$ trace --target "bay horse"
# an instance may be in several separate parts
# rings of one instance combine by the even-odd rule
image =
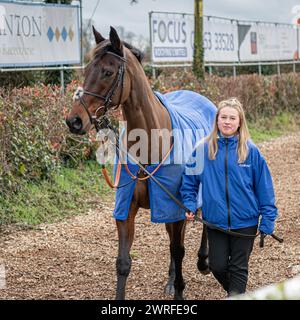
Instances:
[[[72,108],[67,117],[66,122],[71,132],[75,134],[86,134],[93,126],[94,120],[101,117],[111,108],[121,106],[123,118],[127,121],[127,129],[128,134],[135,129],[143,129],[148,135],[148,150],[149,158],[144,161],[143,165],[151,164],[150,154],[153,147],[151,143],[151,130],[158,129],[172,131],[172,124],[169,112],[154,94],[150,86],[141,64],[142,53],[137,49],[121,41],[115,29],[111,26],[109,39],[105,39],[93,26],[93,31],[96,43],[91,60],[85,69],[83,87],[80,97],[73,102]],[[133,242],[134,234],[134,221],[139,208],[150,209],[148,181],[144,180],[138,180],[135,185],[127,217],[123,219],[116,219],[119,243],[118,248],[118,256],[116,261],[117,277],[116,300],[125,299],[125,290],[127,278],[130,272],[131,266],[130,250]],[[184,217],[179,220],[165,223],[166,228],[170,241],[170,253],[169,278],[165,288],[166,293],[174,295],[174,299],[182,300],[185,284],[182,273],[182,261],[185,253],[184,244],[184,236],[186,221]],[[205,275],[208,271],[208,251],[206,230],[204,226],[200,248],[198,252],[198,269]],[[162,146],[160,141],[155,147],[159,149],[159,161],[163,158]],[[127,146],[127,151],[133,143],[128,141]]]

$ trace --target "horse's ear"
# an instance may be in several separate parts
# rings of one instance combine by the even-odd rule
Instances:
[[[118,35],[116,30],[111,26],[110,29],[110,33],[109,35],[111,44],[115,52],[121,56],[123,56],[123,46],[121,41]]]
[[[106,39],[93,27],[95,26],[92,26],[93,32],[95,39],[96,44],[98,44]]]

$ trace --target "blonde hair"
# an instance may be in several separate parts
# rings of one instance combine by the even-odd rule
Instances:
[[[217,142],[218,136],[218,123],[217,125],[219,115],[221,110],[226,107],[230,107],[238,111],[240,123],[238,131],[238,144],[237,149],[238,159],[238,163],[242,163],[246,160],[248,153],[248,147],[247,142],[250,138],[250,136],[246,121],[245,115],[242,104],[240,102],[237,98],[229,98],[231,99],[221,101],[218,105],[218,109],[216,115],[213,129],[211,133],[207,138],[208,144],[208,155],[210,160],[215,160],[218,150],[218,146]]]

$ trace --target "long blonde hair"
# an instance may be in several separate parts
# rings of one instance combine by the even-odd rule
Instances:
[[[229,98],[231,99],[221,101],[218,105],[218,109],[216,115],[213,129],[211,133],[207,138],[208,144],[208,155],[210,160],[215,160],[218,150],[218,146],[217,142],[218,136],[218,123],[217,125],[219,115],[221,110],[226,107],[231,107],[238,111],[240,121],[240,125],[238,131],[238,145],[237,149],[238,159],[238,163],[242,163],[246,160],[248,153],[248,147],[247,142],[250,138],[250,136],[246,121],[245,115],[241,102],[236,98]]]

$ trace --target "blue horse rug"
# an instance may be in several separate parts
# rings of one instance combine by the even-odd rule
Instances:
[[[212,128],[216,112],[216,107],[210,100],[194,92],[185,90],[178,90],[163,95],[155,91],[155,95],[169,112],[172,124],[174,142],[174,146],[168,158],[154,175],[158,181],[162,184],[177,198],[181,201],[179,190],[185,165],[192,155],[196,142],[209,134]],[[185,219],[185,213],[151,178],[147,180],[150,203],[151,215],[151,221],[160,223],[173,222]],[[120,180],[119,185],[130,183],[123,188],[117,189],[115,207],[113,215],[116,220],[123,220],[127,219],[130,206],[136,182],[128,183],[133,180],[122,165]],[[139,170],[138,166],[128,160],[128,167],[135,176]],[[147,166],[147,170],[151,173],[157,166],[157,164]],[[198,207],[201,206],[202,199],[198,198]],[[113,171],[116,172],[116,164]]]

